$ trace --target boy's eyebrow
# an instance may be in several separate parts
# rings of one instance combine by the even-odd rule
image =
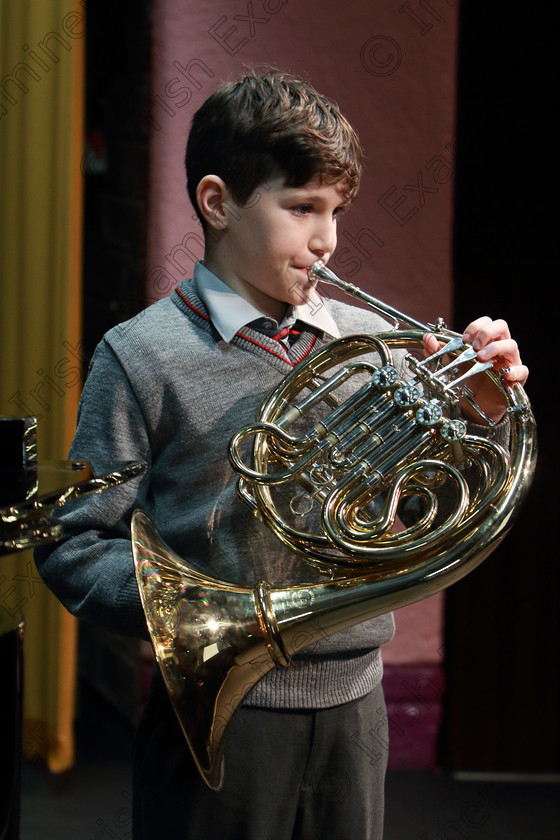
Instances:
[[[304,187],[299,188],[295,187],[286,188],[287,196],[290,200],[316,202],[326,202],[327,200],[323,194],[315,192],[307,192]],[[344,197],[341,194],[339,208],[344,208],[348,206],[348,204]]]

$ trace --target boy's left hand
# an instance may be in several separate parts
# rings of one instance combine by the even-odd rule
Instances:
[[[463,333],[464,343],[470,343],[477,352],[478,361],[486,362],[492,359],[496,359],[495,369],[503,372],[504,379],[507,383],[524,385],[528,377],[528,368],[522,363],[517,343],[511,336],[508,325],[503,319],[494,320],[484,315],[470,323]],[[466,384],[473,391],[475,401],[491,420],[498,423],[504,415],[506,408],[497,390],[489,378],[482,373],[471,378]],[[441,345],[433,335],[428,334],[424,335],[424,346],[428,354],[436,352]],[[480,418],[465,404],[464,415],[475,422],[481,422]]]

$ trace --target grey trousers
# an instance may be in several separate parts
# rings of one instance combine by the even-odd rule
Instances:
[[[175,742],[157,765],[136,773],[134,797],[134,840],[240,840],[381,840],[383,835],[384,785],[388,745],[386,710],[382,690],[381,686],[368,696],[333,708],[315,711],[278,711],[250,708],[239,709],[225,749],[225,783],[220,793],[211,792],[199,779],[189,754]],[[160,740],[157,751],[165,747]],[[177,728],[176,737],[182,738]]]

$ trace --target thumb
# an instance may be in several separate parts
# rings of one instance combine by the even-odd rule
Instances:
[[[424,350],[427,356],[428,356],[438,351],[440,347],[440,343],[434,335],[429,333],[425,333],[423,337]]]

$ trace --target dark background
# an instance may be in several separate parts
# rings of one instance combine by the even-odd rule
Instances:
[[[458,153],[455,203],[454,272],[455,290],[455,323],[464,324],[479,313],[482,300],[488,314],[507,318],[531,373],[527,388],[536,416],[539,439],[539,459],[532,489],[514,528],[501,546],[479,569],[447,592],[445,630],[448,695],[442,743],[442,762],[451,768],[524,771],[560,770],[558,709],[560,697],[558,653],[560,641],[558,543],[553,506],[557,506],[554,491],[557,462],[553,390],[557,316],[556,206],[553,169],[557,136],[553,89],[554,77],[552,36],[538,13],[519,15],[510,8],[463,3],[460,15],[460,37],[458,85]]]

